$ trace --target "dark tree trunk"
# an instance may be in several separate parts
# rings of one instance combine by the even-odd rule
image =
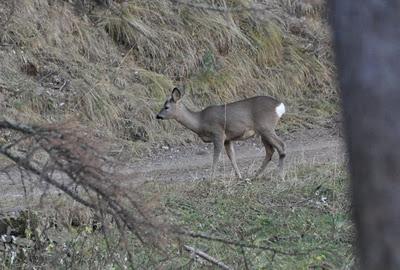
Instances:
[[[350,158],[354,212],[354,218],[358,234],[358,251],[362,270],[375,269],[400,269],[400,0],[331,0],[330,9],[336,48],[336,54],[342,97],[347,144]]]

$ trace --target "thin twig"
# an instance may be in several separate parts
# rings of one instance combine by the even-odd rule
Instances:
[[[185,245],[184,244],[184,248],[188,251],[193,253],[217,266],[222,269],[227,270],[233,270],[233,268],[225,264],[219,260],[198,249]]]
[[[65,80],[64,81],[63,85],[59,88],[59,91],[62,91],[64,87],[65,87],[68,82],[69,81]]]

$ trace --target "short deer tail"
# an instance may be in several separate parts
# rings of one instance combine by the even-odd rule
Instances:
[[[280,119],[285,112],[285,105],[282,103],[280,103],[275,109],[275,111],[277,114]]]

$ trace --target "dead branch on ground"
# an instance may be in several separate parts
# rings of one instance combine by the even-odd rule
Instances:
[[[233,269],[233,268],[225,264],[219,260],[198,249],[192,247],[187,245],[184,245],[184,248],[188,251],[206,260],[222,269],[229,270]]]

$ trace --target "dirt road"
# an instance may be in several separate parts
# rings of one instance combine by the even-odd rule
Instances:
[[[212,144],[200,144],[181,147],[162,147],[154,156],[135,162],[123,171],[130,174],[137,179],[166,180],[199,180],[208,177],[210,174],[212,159]],[[285,168],[289,168],[294,165],[300,163],[313,163],[336,162],[344,159],[344,153],[342,140],[338,135],[336,130],[330,129],[321,129],[317,130],[308,130],[296,133],[283,137],[285,141],[287,149],[287,156],[285,162]],[[260,165],[264,157],[264,149],[259,139],[257,138],[251,140],[242,142],[237,142],[235,146],[239,169],[244,173],[244,177],[250,177]],[[224,154],[219,163],[217,177],[234,177],[234,173],[228,157]],[[277,162],[277,154],[275,153],[271,162],[267,167],[267,171],[276,168]]]
[[[119,168],[117,172],[127,175],[125,185],[133,185],[147,180],[158,181],[193,181],[207,178],[210,174],[212,159],[212,145],[200,143],[185,146],[169,147],[164,146],[154,150],[154,154],[148,157],[130,163]],[[310,130],[294,133],[289,136],[283,136],[287,147],[287,155],[284,168],[289,168],[300,163],[316,163],[337,162],[343,160],[344,156],[342,141],[334,129],[319,129],[317,130]],[[45,189],[47,193],[59,192],[45,184],[41,186],[30,184],[29,175],[25,174],[23,182],[20,176],[22,172],[14,171],[8,175],[0,173],[1,196],[0,205],[8,205],[11,201],[26,200],[26,192],[30,198],[42,194]],[[245,177],[251,177],[260,165],[264,157],[264,149],[259,139],[255,138],[244,142],[237,142],[235,146],[239,168]],[[216,177],[223,177],[227,178],[234,177],[234,173],[228,157],[224,154],[219,163],[218,170]],[[265,171],[270,171],[276,169],[277,161],[277,153]]]

